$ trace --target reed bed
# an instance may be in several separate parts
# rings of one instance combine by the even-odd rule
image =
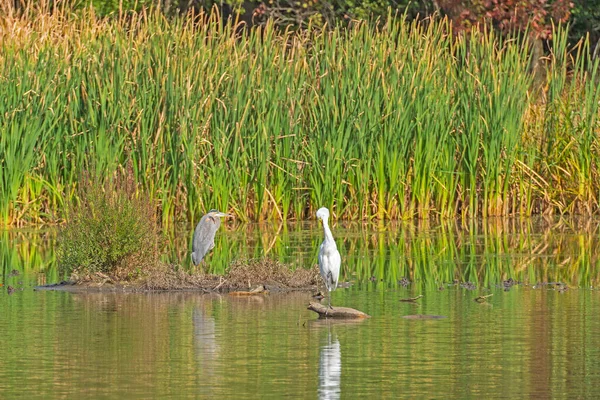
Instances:
[[[94,171],[102,181],[129,170],[140,189],[157,201],[164,226],[178,220],[197,221],[207,209],[217,208],[235,213],[243,221],[306,219],[320,206],[330,207],[338,220],[440,218],[550,213],[598,213],[600,189],[598,139],[599,65],[589,57],[589,41],[582,41],[573,49],[566,45],[566,30],[558,27],[551,55],[546,59],[543,89],[536,91],[529,40],[504,39],[487,29],[456,38],[448,21],[408,22],[401,18],[391,18],[381,27],[356,22],[350,28],[310,29],[300,32],[280,31],[272,25],[243,30],[220,22],[217,17],[167,20],[158,13],[144,12],[105,20],[90,12],[75,15],[58,12],[19,17],[3,15],[0,26],[0,166],[0,225],[19,225],[61,221],[68,204],[77,204],[77,187],[84,171]]]

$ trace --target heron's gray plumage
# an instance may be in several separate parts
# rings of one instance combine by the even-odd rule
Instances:
[[[198,265],[209,251],[214,247],[214,241],[215,235],[220,226],[221,222],[220,218],[229,215],[213,209],[201,218],[194,231],[191,257],[194,265]]]
[[[341,257],[334,239],[328,224],[329,212],[328,208],[322,207],[317,212],[317,218],[322,220],[324,232],[324,240],[321,244],[318,257],[319,263],[320,273],[323,279],[328,292],[330,292],[336,289],[338,281],[341,263]],[[329,306],[331,300],[329,295]]]

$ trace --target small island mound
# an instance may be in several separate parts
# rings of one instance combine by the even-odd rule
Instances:
[[[267,291],[311,291],[316,289],[319,277],[318,267],[314,266],[310,269],[298,268],[292,270],[288,265],[269,259],[235,260],[229,267],[228,272],[223,275],[200,272],[191,272],[164,264],[149,269],[133,279],[123,279],[118,276],[113,276],[100,272],[83,275],[73,274],[69,280],[54,284],[37,287],[36,289],[78,291],[170,291],[177,290],[228,293],[232,292],[254,294],[263,294]],[[251,289],[261,287],[261,290]]]
[[[79,290],[99,290],[104,291],[117,290],[140,291],[191,290],[207,292],[217,292],[248,291],[259,286],[265,287],[260,291],[314,290],[319,279],[319,272],[316,265],[309,269],[292,267],[270,259],[237,260],[228,265],[224,275],[202,272],[203,264],[196,269],[190,270],[181,265],[164,263],[163,258],[166,240],[156,215],[156,203],[140,190],[132,179],[133,173],[117,174],[113,180],[101,182],[94,179],[92,174],[82,176],[78,192],[79,206],[67,210],[67,219],[59,234],[58,247],[58,265],[63,276],[70,276],[68,280],[57,284],[42,286],[37,289],[81,291]],[[205,262],[211,263],[210,255]]]
[[[227,274],[222,275],[199,273],[191,273],[181,270],[166,269],[162,271],[156,270],[146,276],[141,283],[140,288],[148,290],[179,290],[200,289],[206,291],[214,291],[225,292],[249,290],[258,286],[264,286],[267,290],[274,291],[297,290],[315,290],[319,276],[316,266],[310,269],[298,268],[292,270],[288,265],[269,259],[236,260],[229,266]]]

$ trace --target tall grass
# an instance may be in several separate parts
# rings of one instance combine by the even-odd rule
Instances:
[[[0,33],[0,218],[3,225],[61,221],[67,205],[77,201],[78,177],[85,171],[96,171],[100,180],[109,179],[130,164],[136,183],[158,202],[165,226],[177,219],[196,221],[210,207],[233,211],[241,220],[304,219],[321,206],[330,207],[339,219],[395,219],[462,216],[466,218],[497,215],[576,212],[597,213],[600,184],[598,176],[598,61],[589,58],[589,41],[582,41],[572,53],[566,44],[566,30],[559,27],[547,65],[547,89],[541,97],[532,96],[530,43],[526,40],[506,40],[487,30],[456,38],[447,20],[409,23],[398,17],[377,28],[362,22],[349,27],[298,32],[278,31],[273,24],[241,31],[214,18],[167,20],[158,13],[143,13],[103,20],[90,12],[77,15],[58,12],[3,18]]]
[[[556,39],[553,44],[552,52],[554,63],[548,74],[548,95],[546,108],[542,154],[543,160],[542,167],[546,170],[555,194],[553,198],[561,211],[568,212],[590,213],[597,211],[599,198],[598,185],[600,181],[598,166],[600,155],[598,151],[600,127],[598,120],[600,105],[600,58],[592,59],[589,40],[581,40],[575,47],[572,52],[568,52],[565,32],[559,29],[555,34]]]

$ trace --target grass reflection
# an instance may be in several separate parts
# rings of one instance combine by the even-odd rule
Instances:
[[[484,222],[470,223],[420,221],[419,224],[399,223],[386,224],[342,223],[334,224],[333,229],[343,260],[340,280],[354,283],[354,288],[369,290],[401,287],[408,282],[419,287],[436,288],[456,281],[471,282],[477,286],[493,287],[510,278],[524,283],[563,282],[576,287],[599,286],[600,274],[598,247],[599,220],[566,218],[553,219],[534,219],[489,219]],[[226,224],[215,238],[215,247],[202,268],[211,273],[224,273],[231,262],[240,258],[257,258],[268,257],[290,264],[292,268],[309,267],[317,263],[317,250],[323,235],[315,221],[292,224]],[[0,232],[0,259],[3,285],[14,284],[17,279],[38,284],[61,280],[56,270],[55,231],[22,231],[12,230]],[[190,269],[189,248],[191,229],[178,227],[167,234],[165,260]],[[19,277],[11,277],[12,270],[20,271]]]
[[[39,285],[59,280],[56,265],[56,256],[54,252],[55,233],[51,231],[11,230],[12,231],[0,231],[0,283],[5,286],[21,287],[27,283],[34,283]]]
[[[486,398],[563,397],[594,398],[593,388],[598,386],[598,351],[596,343],[600,326],[595,310],[599,301],[594,291],[571,291],[564,294],[544,290],[496,291],[488,307],[476,303],[459,288],[427,293],[419,307],[399,302],[401,291],[388,291],[381,297],[350,290],[335,291],[340,303],[366,311],[374,318],[357,322],[319,321],[306,309],[309,293],[274,294],[265,298],[235,298],[225,295],[174,292],[145,294],[36,292],[27,291],[0,302],[0,310],[7,321],[0,345],[6,352],[0,360],[0,391],[10,398],[26,395],[32,391],[46,398],[73,398],[84,392],[88,397],[119,398],[226,398],[246,396],[308,398],[397,398],[399,392],[403,398]],[[447,316],[441,320],[408,320],[400,317],[417,313]]]

